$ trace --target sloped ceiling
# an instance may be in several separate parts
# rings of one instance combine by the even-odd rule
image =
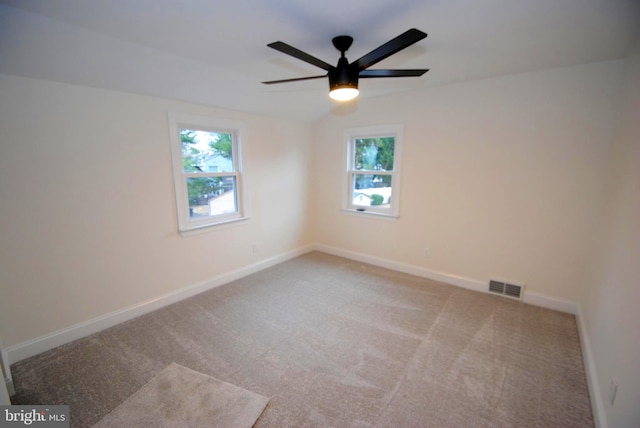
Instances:
[[[330,42],[335,35],[350,34],[356,40],[346,56],[354,60],[410,28],[415,27],[429,34],[427,38],[371,68],[430,68],[429,72],[420,78],[368,79],[360,82],[361,98],[507,74],[624,58],[640,37],[640,1],[634,0],[326,0],[319,2],[287,0],[0,0],[0,73],[9,74],[164,97],[262,114],[270,114],[313,122],[338,106],[328,98],[328,83],[323,79],[268,86],[260,81],[324,74],[322,70],[268,48],[266,43],[281,40],[335,65],[339,55]]]

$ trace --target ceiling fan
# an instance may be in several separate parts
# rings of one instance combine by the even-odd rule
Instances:
[[[321,60],[283,42],[279,41],[267,45],[267,46],[325,70],[327,74],[322,75],[261,82],[265,84],[275,84],[329,77],[330,97],[339,101],[347,101],[353,99],[359,94],[358,85],[358,78],[416,77],[423,75],[429,69],[382,69],[368,70],[369,67],[425,38],[427,34],[414,28],[409,30],[380,46],[352,63],[348,62],[345,53],[353,42],[353,38],[345,35],[334,37],[332,41],[335,48],[341,52],[341,57],[335,67]]]

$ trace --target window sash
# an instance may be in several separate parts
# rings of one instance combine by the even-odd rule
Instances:
[[[196,133],[202,132],[204,133],[211,134],[228,135],[231,140],[231,145],[230,149],[231,153],[231,159],[226,159],[227,162],[230,162],[230,170],[224,171],[207,171],[203,170],[195,171],[185,171],[184,167],[181,171],[185,174],[196,173],[194,174],[225,172],[229,173],[238,171],[238,159],[236,155],[237,149],[237,137],[236,130],[215,128],[199,126],[179,126],[179,131],[181,135],[183,131],[192,131]],[[206,153],[200,153],[201,159],[207,159],[205,158],[213,159],[214,157],[210,156],[213,152],[213,147],[209,146]],[[185,158],[184,147],[181,141],[181,146],[183,162],[184,164]],[[198,157],[194,158],[187,156],[185,157],[195,161]],[[224,162],[224,157],[220,155]]]
[[[398,138],[396,134],[390,133],[385,134],[365,135],[351,135],[350,148],[351,151],[350,156],[350,169],[354,171],[370,171],[389,172],[393,172],[396,168],[396,164],[395,160],[396,154],[396,149],[395,145]],[[356,164],[357,158],[357,145],[356,141],[364,139],[381,139],[384,138],[394,138],[394,160],[392,168],[384,170],[378,169],[357,168]]]
[[[214,218],[227,217],[236,215],[238,211],[238,188],[236,176],[231,175],[226,175],[223,182],[217,182],[218,187],[212,190],[223,192],[217,193],[210,192],[205,194],[198,192],[191,194],[188,181],[191,179],[212,178],[210,177],[186,177],[189,209],[189,220],[191,223],[203,221],[209,221]],[[198,189],[202,191],[208,189]]]
[[[394,173],[374,174],[370,173],[376,171],[370,171],[362,172],[361,170],[351,171],[350,187],[348,191],[349,193],[349,206],[353,209],[360,210],[364,209],[370,211],[382,213],[391,213],[393,208],[391,202],[383,203],[379,205],[369,204],[359,204],[353,201],[356,199],[356,193],[365,194],[380,194],[386,197],[385,192],[375,192],[376,187],[371,187],[363,189],[356,189],[356,180],[359,175],[363,176],[374,175],[383,175],[391,177],[390,195],[391,201],[393,201],[394,193]]]

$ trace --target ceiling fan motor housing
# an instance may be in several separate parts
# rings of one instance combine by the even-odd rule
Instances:
[[[351,88],[358,89],[358,77],[359,73],[358,69],[354,67],[350,67],[346,58],[342,57],[339,61],[337,66],[328,72],[330,90],[338,88]]]

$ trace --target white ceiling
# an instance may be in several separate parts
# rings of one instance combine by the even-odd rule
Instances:
[[[337,105],[328,98],[328,83],[323,79],[267,86],[260,81],[319,75],[324,71],[267,47],[266,43],[281,40],[332,64],[336,63],[339,55],[330,42],[335,35],[348,34],[356,40],[346,56],[354,60],[410,28],[418,28],[430,36],[371,68],[428,68],[432,70],[420,78],[365,79],[360,82],[361,98],[487,77],[623,58],[640,38],[640,0],[325,0],[321,1],[275,0],[0,0],[0,73],[10,74],[164,97],[256,113],[280,115],[300,120],[312,121],[330,112]]]

